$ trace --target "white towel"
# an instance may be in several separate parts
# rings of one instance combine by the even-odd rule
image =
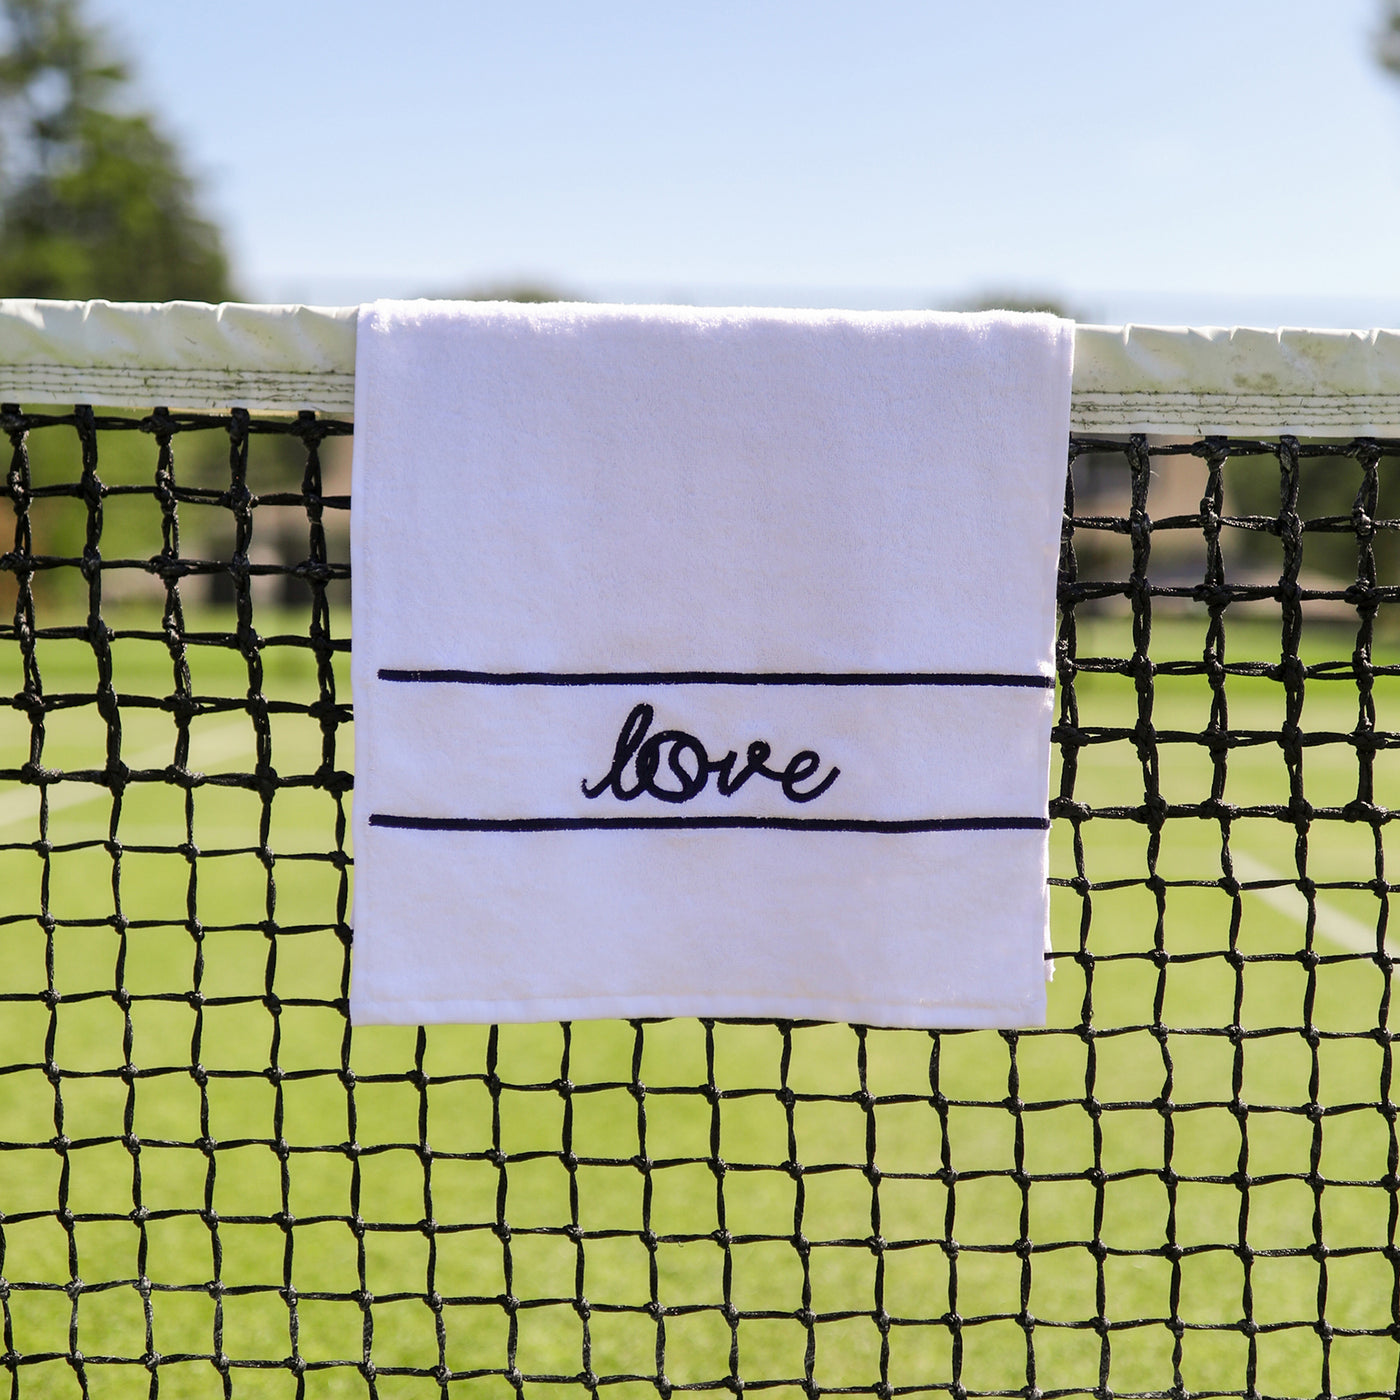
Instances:
[[[1072,325],[1048,316],[855,313],[392,302],[362,308],[358,330],[352,557],[356,750],[353,1016],[359,1021],[400,1023],[670,1016],[811,1018],[923,1027],[1028,1026],[1044,1021],[1048,776],[1055,590],[1069,414]]]

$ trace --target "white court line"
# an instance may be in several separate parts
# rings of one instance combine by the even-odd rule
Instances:
[[[1376,928],[1328,904],[1318,894],[1315,898],[1315,932],[1350,951],[1373,954],[1376,949]],[[1305,926],[1306,906],[1300,891],[1287,886],[1249,891],[1253,895],[1301,926]],[[1261,861],[1232,847],[1231,857],[1236,876],[1246,881],[1285,880],[1290,878]],[[1386,949],[1392,956],[1400,952],[1400,946],[1392,939],[1386,939]]]
[[[250,720],[246,717],[204,730],[191,742],[191,750],[199,753],[201,763],[205,765],[254,748],[254,738]],[[84,782],[64,782],[49,786],[49,814],[105,798],[110,800],[110,791],[99,784]],[[27,785],[0,796],[0,828],[37,818],[36,788]],[[128,761],[129,768],[138,769],[168,766],[174,755],[174,736],[165,742],[142,751]]]

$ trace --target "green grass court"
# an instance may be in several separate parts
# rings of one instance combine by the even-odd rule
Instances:
[[[1321,890],[1311,960],[1290,824],[1241,818],[1230,839],[1241,879],[1285,883],[1242,894],[1235,955],[1228,957],[1234,899],[1222,888],[1174,884],[1221,878],[1219,824],[1175,819],[1162,830],[1163,958],[1153,955],[1159,896],[1145,886],[1148,830],[1130,819],[1084,824],[1084,870],[1095,886],[1084,946],[1094,962],[1057,959],[1049,1032],[1014,1035],[668,1023],[429,1028],[357,1030],[343,1076],[341,870],[317,856],[335,850],[336,801],[311,787],[277,790],[261,859],[257,793],[207,784],[192,791],[194,853],[186,852],[186,793],[149,782],[127,791],[115,834],[106,790],[64,782],[51,788],[50,855],[37,852],[37,791],[0,785],[0,1172],[4,1347],[18,1381],[18,1396],[79,1396],[76,1350],[92,1397],[154,1394],[147,1351],[165,1398],[223,1395],[222,1352],[234,1396],[367,1395],[366,1348],[378,1396],[437,1396],[439,1361],[455,1373],[452,1395],[506,1397],[514,1379],[530,1397],[576,1395],[588,1369],[617,1397],[655,1397],[660,1339],[670,1385],[800,1391],[808,1356],[820,1391],[948,1392],[1026,1393],[1029,1337],[1040,1392],[1092,1393],[1106,1351],[1113,1393],[1171,1393],[1174,1349],[1189,1392],[1389,1394],[1397,1382],[1397,1161],[1386,972],[1357,946],[1374,942],[1381,901],[1368,889]],[[1395,826],[1378,853],[1368,825],[1320,820],[1309,834],[1307,875],[1321,884],[1396,878]],[[1097,807],[1141,800],[1141,764],[1129,740],[1084,750],[1075,796]],[[195,719],[190,766],[214,774],[251,770],[252,723],[237,712]],[[63,771],[102,766],[106,729],[90,704],[50,715],[44,764]],[[1231,752],[1227,798],[1238,805],[1288,801],[1282,750],[1264,744]],[[1316,807],[1356,796],[1356,752],[1342,741],[1306,750],[1306,793]],[[118,694],[169,694],[170,662],[160,643],[118,640],[113,653]],[[161,711],[123,709],[122,756],[135,769],[170,763],[175,727]],[[91,692],[97,673],[86,643],[41,641],[38,658],[47,694]],[[1157,678],[1156,728],[1200,733],[1210,712],[1203,679]],[[1126,677],[1080,677],[1080,725],[1130,726],[1137,702]],[[273,716],[273,762],[279,774],[311,773],[322,759],[318,724],[303,716]],[[1200,745],[1163,743],[1160,786],[1169,802],[1208,796],[1211,762]],[[1358,723],[1355,683],[1309,681],[1302,728],[1347,734]],[[1277,681],[1230,678],[1231,727],[1278,730],[1285,715]],[[263,692],[305,702],[316,692],[310,651],[269,647]],[[196,694],[241,697],[248,675],[236,651],[191,649]],[[1278,659],[1277,606],[1272,624],[1227,613],[1228,660]],[[1154,628],[1153,661],[1200,658],[1205,620],[1162,617]],[[1081,620],[1079,655],[1129,656],[1128,618]],[[1308,623],[1304,661],[1350,656],[1355,629]],[[1055,888],[1054,948],[1080,948],[1082,896]],[[0,711],[0,769],[28,755],[28,720]],[[1400,806],[1400,749],[1376,754],[1376,802]],[[1400,731],[1400,677],[1376,681],[1377,728]],[[262,634],[305,634],[305,614],[258,612]],[[0,692],[22,689],[18,646],[0,642]],[[1074,875],[1069,824],[1053,834],[1053,875]],[[338,767],[351,768],[350,727],[338,731]],[[348,655],[339,655],[337,691],[348,699]],[[1094,1036],[1077,1033],[1090,993]],[[46,880],[52,938],[38,920]]]

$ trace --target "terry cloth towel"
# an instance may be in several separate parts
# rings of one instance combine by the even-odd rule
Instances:
[[[401,1023],[677,1016],[813,1018],[907,1027],[1025,1026],[1044,1021],[1048,774],[1055,594],[1069,415],[1072,324],[1049,317],[387,302],[362,308],[358,331],[352,558],[356,748],[353,1014],[358,1021]]]

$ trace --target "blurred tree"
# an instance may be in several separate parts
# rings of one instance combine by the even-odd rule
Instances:
[[[978,294],[967,301],[958,305],[955,309],[969,311],[987,311],[998,310],[1018,312],[1042,312],[1081,322],[1088,322],[1093,319],[1052,294],[1047,293],[993,289]]]
[[[499,301],[523,303],[579,302],[586,299],[548,283],[525,279],[479,284],[443,293],[430,293],[433,297],[452,300],[479,301]]]
[[[224,300],[230,295],[228,263],[218,228],[198,212],[195,188],[172,141],[161,132],[152,114],[130,107],[131,75],[84,13],[81,0],[0,0],[0,295],[71,298]]]
[[[1400,75],[1400,0],[1382,0],[1382,24],[1375,37],[1375,53],[1382,65]]]

